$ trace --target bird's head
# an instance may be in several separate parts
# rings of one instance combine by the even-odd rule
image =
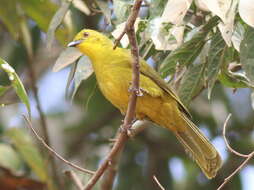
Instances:
[[[83,29],[76,35],[73,41],[68,44],[68,47],[74,47],[78,48],[81,52],[88,55],[100,52],[104,50],[104,49],[113,48],[113,44],[111,40],[107,37],[101,33],[93,30],[87,29]]]

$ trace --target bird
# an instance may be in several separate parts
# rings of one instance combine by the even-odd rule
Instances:
[[[220,155],[216,149],[192,121],[189,112],[172,88],[160,76],[152,67],[148,65],[144,59],[140,58],[140,79],[139,83],[143,96],[138,96],[137,100],[135,114],[135,118],[141,120],[147,119],[160,126],[172,131],[176,137],[183,146],[185,150],[198,165],[208,179],[214,178],[221,167],[222,163]],[[89,29],[83,29],[75,36],[73,41],[68,44],[68,47],[75,47],[83,54],[89,57],[91,61],[99,88],[108,101],[110,101],[115,107],[119,109],[122,114],[126,114],[130,93],[130,85],[132,81],[132,69],[133,59],[129,49],[118,47],[114,48],[114,43],[105,35],[97,31]]]

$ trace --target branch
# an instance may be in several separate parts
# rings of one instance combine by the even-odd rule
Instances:
[[[120,155],[128,139],[128,134],[127,134],[130,129],[132,125],[132,121],[134,120],[135,114],[137,96],[139,93],[139,54],[138,47],[135,35],[134,26],[135,21],[137,17],[141,6],[142,0],[136,0],[133,7],[131,11],[131,13],[127,21],[124,33],[127,33],[131,46],[131,51],[133,59],[133,66],[132,64],[133,71],[131,91],[131,93],[126,114],[125,119],[124,117],[124,122],[118,135],[117,140],[114,145],[110,152],[106,157],[106,158],[93,176],[89,181],[84,189],[87,190],[91,190],[108,167],[109,166],[111,165],[112,161],[116,157]]]
[[[82,172],[92,175],[94,174],[94,172],[90,170],[85,169],[76,165],[65,159],[61,156],[46,143],[38,134],[33,127],[31,121],[25,116],[23,116],[25,120],[27,123],[27,125],[31,130],[36,137],[43,145],[52,155],[57,157],[60,160],[70,166]]]
[[[83,186],[82,182],[81,182],[76,174],[72,171],[66,171],[64,172],[66,176],[68,176],[71,180],[72,178],[72,180],[76,186],[78,190],[83,190]]]
[[[134,30],[134,24],[138,16],[139,12],[142,2],[142,0],[136,0],[131,11],[131,12],[130,16],[129,16],[124,29],[123,31],[115,41],[113,49],[115,49],[124,35],[125,34],[127,34],[130,42],[131,46],[131,48],[135,47],[133,43],[132,41],[131,43],[132,36],[130,39],[130,36],[128,34],[133,33],[129,31],[132,30]],[[133,37],[135,37],[135,33],[134,31],[134,35]],[[138,47],[137,45],[136,47]]]
[[[118,155],[114,157],[111,161],[111,164],[110,165],[105,172],[103,176],[103,178],[101,184],[101,190],[111,190],[113,186],[114,180],[117,172],[118,166],[118,161],[120,157],[120,154],[118,154]]]
[[[227,140],[226,135],[226,128],[229,118],[230,120],[231,115],[230,113],[226,120],[223,127],[223,137],[225,141],[226,145],[229,150],[229,151],[238,156],[244,158],[246,158],[239,167],[234,170],[229,176],[225,178],[223,183],[217,188],[217,190],[221,190],[224,186],[225,185],[230,181],[232,177],[238,173],[244,166],[246,166],[250,159],[254,157],[254,151],[247,155],[246,154],[242,154],[238,152],[231,147],[230,146]]]
[[[50,141],[49,136],[48,129],[46,121],[46,119],[42,110],[41,102],[40,102],[38,94],[38,90],[36,84],[36,80],[35,71],[33,65],[33,56],[28,53],[28,68],[30,77],[31,87],[33,93],[35,98],[37,110],[38,110],[40,119],[41,126],[43,133],[43,137],[45,138],[45,142],[49,145],[50,145]],[[54,165],[53,163],[52,166]]]
[[[165,190],[165,189],[160,183],[154,174],[153,179],[158,186],[161,190]]]
[[[36,105],[39,115],[41,127],[43,134],[44,139],[45,137],[45,141],[50,147],[51,145],[51,144],[49,136],[48,128],[45,115],[44,115],[39,97],[38,92],[38,90],[36,84],[36,77],[34,68],[33,64],[33,60],[34,58],[32,52],[31,52],[28,50],[27,49],[28,55],[28,68],[30,79],[32,92],[33,92],[36,104]],[[60,185],[60,187],[62,187],[61,178],[58,176],[56,163],[55,162],[54,157],[48,157],[51,168],[51,171],[55,180],[56,180],[56,184]]]
[[[227,147],[229,150],[231,152],[236,155],[240,157],[245,157],[245,158],[249,156],[250,155],[242,154],[233,149],[229,144],[226,137],[226,130],[227,124],[231,116],[231,114],[229,114],[223,126],[223,137]]]
[[[112,188],[116,173],[117,173],[117,170],[120,156],[118,155],[112,159],[111,162],[111,163],[104,175],[103,178],[101,185],[101,189],[104,190],[111,190]],[[150,123],[150,121],[146,120],[138,120],[134,122],[130,130],[127,131],[129,137],[134,138],[134,136],[135,136],[146,128]],[[115,140],[114,141],[115,143]]]

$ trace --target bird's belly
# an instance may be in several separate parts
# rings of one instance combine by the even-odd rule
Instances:
[[[159,125],[163,127],[169,128],[172,130],[176,130],[175,127],[179,127],[183,126],[182,120],[180,116],[180,112],[177,106],[177,102],[170,96],[166,92],[162,96],[156,97],[151,96],[149,93],[143,92],[143,95],[137,98],[136,111],[136,115],[137,119],[142,119],[147,118],[151,120]],[[126,113],[127,108],[129,100],[130,92],[129,90],[131,82],[131,77],[127,77],[124,73],[122,76],[115,78],[111,71],[109,74],[103,76],[103,80],[97,79],[100,88],[104,96],[116,107],[120,110],[122,114]]]
[[[173,128],[177,122],[177,118],[179,117],[176,113],[177,107],[173,104],[175,103],[172,98],[172,102],[170,101],[165,102],[165,99],[163,99],[159,97],[151,97],[149,94],[143,93],[143,96],[139,96],[137,99],[136,110],[136,116],[138,119],[142,119],[147,118],[151,120],[159,125],[166,127],[172,126]],[[106,98],[124,114],[126,112],[128,104],[130,92],[128,90],[128,85],[124,85],[116,81],[114,82],[108,82],[110,81],[106,82],[100,87],[102,92]]]
[[[106,98],[107,99],[123,113],[125,113],[125,112],[127,108],[129,96],[128,89],[127,85],[123,82],[118,80],[105,80],[107,81],[103,81],[99,82],[99,86],[103,94]]]

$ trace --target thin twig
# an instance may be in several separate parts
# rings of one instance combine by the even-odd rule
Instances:
[[[161,190],[165,190],[165,189],[160,183],[156,177],[157,176],[153,175],[153,179],[158,186]]]
[[[223,137],[225,141],[226,145],[229,150],[229,151],[238,156],[244,158],[246,158],[239,167],[236,168],[229,176],[225,178],[223,182],[217,189],[217,190],[221,190],[224,186],[225,185],[230,181],[232,177],[238,173],[244,166],[246,166],[250,159],[254,157],[254,151],[247,155],[246,154],[242,154],[236,151],[231,147],[230,146],[227,140],[226,135],[226,128],[229,118],[230,120],[231,115],[230,113],[226,120],[223,127]]]
[[[116,38],[114,44],[113,49],[115,49],[125,34],[126,33],[126,29],[124,29],[122,33],[121,33],[117,39]]]
[[[118,155],[114,157],[111,161],[111,162],[109,166],[105,172],[102,179],[101,186],[101,190],[111,190],[113,186],[114,181],[116,173],[117,173],[118,165],[118,160],[120,156],[120,154],[118,154]]]
[[[90,170],[88,170],[76,165],[65,159],[54,150],[44,141],[42,137],[40,137],[33,127],[31,122],[27,117],[23,115],[24,118],[28,125],[27,125],[31,130],[36,137],[44,146],[52,155],[57,157],[57,158],[65,163],[70,166],[80,171],[88,174],[92,175],[96,172],[94,172]]]
[[[48,128],[46,120],[46,118],[42,109],[41,103],[39,98],[38,91],[36,84],[36,79],[35,72],[33,64],[33,55],[30,53],[28,53],[28,68],[31,81],[31,88],[34,95],[35,100],[37,109],[39,114],[40,122],[43,135],[44,139],[45,137],[45,141],[50,147],[51,145],[50,139],[49,137]],[[61,179],[58,175],[57,171],[57,167],[55,161],[53,157],[49,157],[49,161],[50,163],[51,169],[53,176],[57,183],[59,185],[62,187]]]
[[[134,28],[134,24],[139,12],[141,6],[142,0],[136,0],[133,7],[132,8],[131,13],[127,21],[125,29],[126,31],[123,33],[127,33],[131,46],[131,51],[133,59],[133,71],[132,80],[131,93],[126,114],[123,125],[122,126],[118,136],[116,141],[113,147],[109,153],[106,157],[106,158],[93,176],[89,181],[84,189],[85,190],[91,190],[105,171],[111,164],[114,159],[120,155],[128,139],[129,138],[127,133],[130,129],[132,125],[132,121],[134,120],[135,114],[137,96],[139,93],[139,53]]]
[[[35,83],[36,79],[35,74],[33,67],[31,57],[30,60],[28,62],[28,66],[30,74],[31,84],[31,86],[34,96],[36,102],[36,106],[39,113],[40,121],[42,129],[43,135],[44,139],[45,137],[45,142],[49,145],[50,145],[50,141],[47,124],[46,121],[46,119],[42,110],[42,107],[39,98],[38,94],[38,90]]]
[[[111,190],[112,188],[116,173],[117,173],[118,163],[119,163],[118,161],[120,157],[119,153],[118,155],[114,157],[111,161],[111,163],[108,168],[103,177],[103,179],[101,185],[101,189],[104,190]],[[128,136],[132,138],[142,131],[147,127],[150,122],[146,120],[136,120],[132,125],[131,129],[127,131]],[[111,142],[116,142],[118,140],[114,138],[113,141],[111,139]]]
[[[242,154],[233,149],[229,144],[226,137],[226,127],[229,120],[231,116],[231,114],[229,114],[225,122],[224,121],[223,132],[223,137],[227,147],[229,150],[231,152],[236,155],[240,157],[244,157],[245,158],[250,157],[248,156],[250,155]]]
[[[249,155],[239,167],[231,174],[226,178],[225,178],[223,183],[217,188],[217,190],[221,190],[224,186],[226,184],[230,181],[232,177],[238,173],[249,161],[250,159],[254,157],[254,150],[253,152],[249,154]]]
[[[128,32],[130,35],[130,29],[132,28],[134,31],[134,24],[138,16],[141,5],[143,0],[136,0],[132,8],[130,16],[129,16],[124,29],[117,39],[115,40],[113,49],[115,49],[121,40],[125,33],[126,34],[128,35]],[[132,48],[135,47],[131,42],[130,43]],[[129,40],[130,41],[130,37]]]
[[[91,179],[90,179],[85,188],[85,190],[91,190],[95,184],[96,184],[99,179],[103,174],[107,168],[111,163],[111,161],[118,153],[122,151],[123,145],[124,147],[126,140],[127,142],[128,137],[126,133],[122,132],[121,134],[120,132],[118,139],[114,145],[110,152],[107,156],[106,158],[97,170]]]
[[[80,181],[78,177],[75,173],[76,172],[70,171],[65,171],[65,173],[64,171],[65,175],[72,179],[72,180],[78,189],[79,190],[83,190],[83,185],[81,181]]]
[[[103,179],[101,185],[101,189],[104,190],[111,190],[114,182],[115,176],[117,172],[120,155],[118,153],[118,155],[114,157],[111,161],[111,163],[108,167],[108,168],[104,174]],[[130,138],[134,138],[137,134],[143,131],[150,123],[150,121],[144,120],[138,120],[133,123],[131,128],[127,132],[127,133]],[[115,142],[118,140],[114,138],[115,139],[111,139],[111,142]]]

